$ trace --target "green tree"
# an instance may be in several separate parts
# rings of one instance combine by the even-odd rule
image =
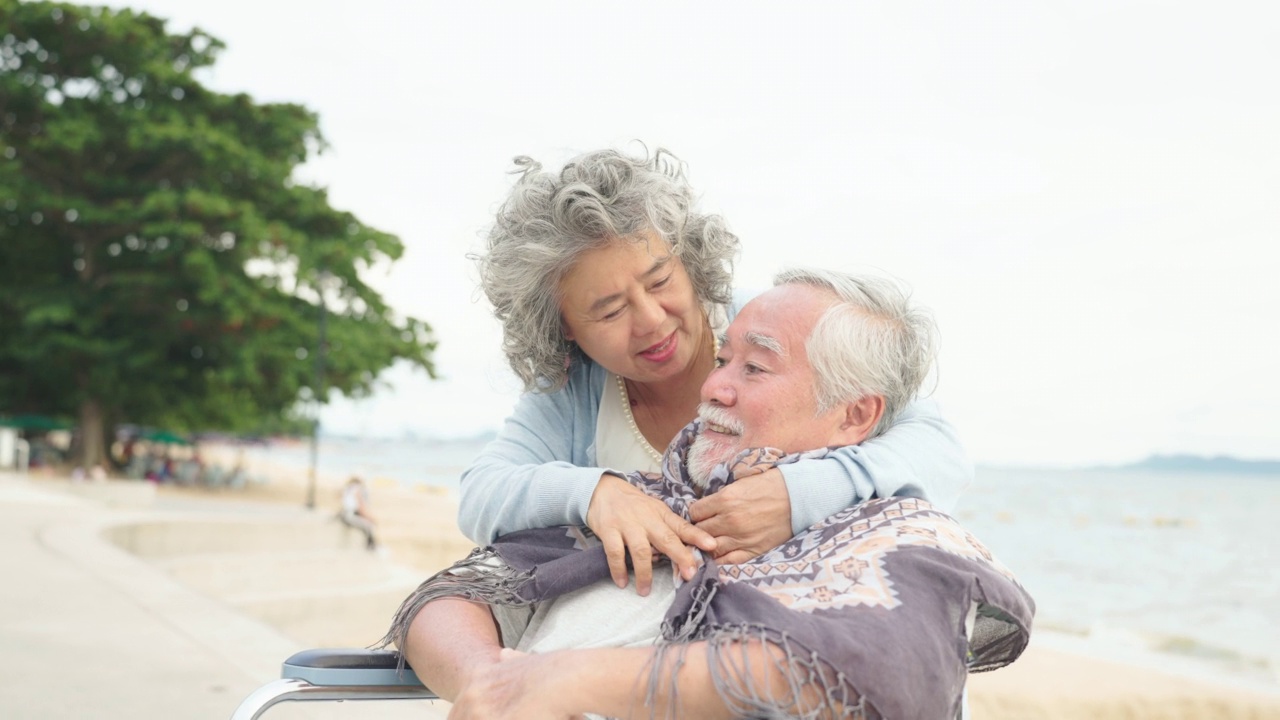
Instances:
[[[224,44],[198,29],[171,34],[160,19],[139,12],[55,3],[0,0],[0,412],[32,412],[79,417],[81,463],[101,461],[107,431],[120,421],[185,429],[243,430],[283,421],[314,392],[321,292],[328,312],[324,387],[357,397],[374,389],[379,371],[405,360],[432,373],[433,332],[423,320],[398,316],[361,278],[360,271],[401,257],[402,242],[329,205],[325,190],[294,181],[294,169],[325,147],[315,115],[297,104],[258,104],[245,94],[220,94],[200,85],[194,74],[213,63]]]

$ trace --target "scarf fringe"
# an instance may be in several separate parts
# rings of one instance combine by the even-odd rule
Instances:
[[[683,642],[662,641],[656,648],[648,682],[645,704],[653,709],[655,716],[673,718],[679,716],[677,677],[687,658],[691,642],[705,642],[708,667],[714,689],[734,716],[748,718],[793,718],[803,720],[872,720],[881,716],[852,685],[847,678],[819,655],[788,636],[757,625],[743,624],[710,628]],[[670,689],[666,714],[660,714],[654,705],[664,687]]]
[[[425,580],[402,603],[396,612],[390,628],[380,641],[371,646],[379,649],[394,645],[401,653],[398,669],[404,671],[404,653],[410,627],[418,614],[426,604],[434,600],[447,597],[460,598],[489,605],[528,606],[534,604],[519,593],[532,578],[532,573],[518,571],[503,561],[495,551],[489,548],[476,548],[463,560]]]
[[[704,622],[718,588],[714,575],[710,574],[692,590],[692,602],[688,611],[663,623],[662,638],[656,647],[646,693],[646,705],[652,708],[663,687],[670,687],[665,717],[676,718],[679,710],[677,678],[691,643],[705,641],[708,666],[716,692],[735,716],[755,718],[779,718],[867,720],[880,717],[844,675],[819,655],[784,633],[753,624],[707,627]],[[762,673],[757,671],[761,655],[773,657]],[[782,693],[777,692],[778,679],[786,687]]]

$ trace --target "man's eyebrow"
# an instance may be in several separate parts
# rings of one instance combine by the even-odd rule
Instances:
[[[781,357],[786,357],[787,354],[780,342],[774,337],[755,332],[749,332],[744,334],[744,339],[750,344],[758,346],[770,351]]]
[[[616,293],[600,298],[591,304],[588,310],[589,314],[594,314],[623,297],[623,293]],[[641,277],[647,279],[658,273],[669,264],[673,256],[670,254],[656,259],[653,265],[643,273]]]

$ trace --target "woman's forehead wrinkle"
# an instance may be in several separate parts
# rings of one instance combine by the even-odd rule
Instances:
[[[642,277],[650,277],[658,273],[668,265],[674,256],[669,253],[658,257],[657,257],[651,267],[644,273]]]
[[[588,313],[594,313],[603,309],[607,306],[623,298],[624,294],[619,292],[597,299],[588,309]]]

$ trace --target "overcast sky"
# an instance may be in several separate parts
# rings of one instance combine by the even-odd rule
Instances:
[[[519,390],[498,352],[499,334],[467,260],[509,187],[512,156],[526,153],[552,167],[579,152],[636,141],[671,149],[686,162],[705,209],[723,214],[743,241],[737,284],[763,288],[781,266],[812,265],[890,273],[911,285],[938,318],[943,337],[937,398],[978,463],[1069,465],[1130,461],[1157,451],[1280,457],[1280,131],[1280,11],[1274,3],[836,3],[820,8],[764,3],[447,3],[143,0],[123,4],[171,19],[174,30],[198,25],[229,45],[206,80],[218,90],[250,93],[256,100],[297,102],[317,112],[331,149],[301,174],[330,188],[332,203],[403,239],[408,251],[392,271],[369,278],[398,310],[430,320],[438,333],[440,382],[399,368],[384,375],[395,389],[358,403],[339,401],[322,416],[328,431],[372,435],[461,435],[498,427]]]

